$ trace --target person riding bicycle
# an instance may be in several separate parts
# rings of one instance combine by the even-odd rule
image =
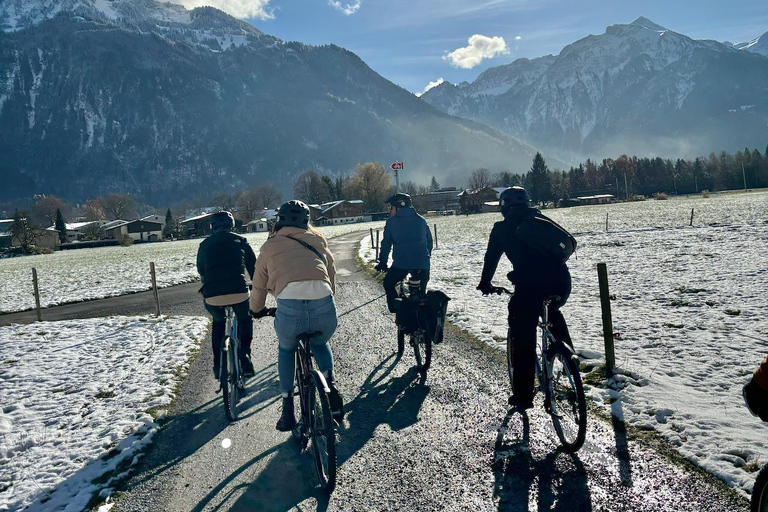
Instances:
[[[343,416],[343,399],[336,385],[333,367],[333,355],[328,342],[337,328],[338,320],[334,298],[336,273],[333,256],[328,249],[326,238],[309,224],[310,214],[309,208],[302,201],[290,200],[279,207],[273,232],[262,246],[257,260],[251,299],[251,310],[254,318],[260,318],[270,313],[265,306],[267,293],[271,293],[277,301],[274,324],[279,343],[278,358],[278,371],[282,401],[282,414],[276,425],[277,431],[291,431],[296,425],[293,396],[294,391],[295,355],[298,345],[297,335],[315,330],[322,333],[311,339],[311,349],[320,370],[324,375],[330,390],[329,399],[331,408],[338,422]]]
[[[210,223],[212,234],[200,243],[197,255],[197,270],[201,277],[202,286],[200,291],[203,295],[205,308],[211,315],[213,320],[212,333],[212,345],[214,362],[213,371],[215,378],[219,375],[221,345],[225,335],[226,323],[226,306],[232,306],[238,321],[239,357],[244,376],[253,376],[254,370],[250,355],[253,332],[251,319],[249,315],[249,299],[250,295],[246,272],[252,280],[256,259],[255,254],[245,238],[231,232],[235,225],[234,217],[227,211],[221,211],[212,215]]]
[[[411,197],[407,194],[397,193],[385,200],[389,207],[389,217],[386,222],[378,262],[374,269],[381,272],[387,272],[383,282],[388,308],[391,313],[395,313],[396,284],[404,279],[410,273],[413,279],[421,281],[421,293],[425,295],[430,273],[430,261],[433,244],[432,236],[427,222],[413,209]],[[387,268],[390,251],[392,251],[393,262],[391,268]]]
[[[757,368],[749,382],[743,388],[743,396],[746,404],[752,414],[759,417],[763,422],[768,421],[768,355]]]
[[[550,304],[549,320],[552,325],[551,330],[555,338],[572,347],[572,343],[564,317],[560,311],[571,292],[571,276],[566,264],[544,256],[516,235],[516,229],[523,220],[535,214],[542,216],[538,209],[529,206],[529,195],[523,187],[515,186],[503,191],[500,196],[500,211],[505,219],[495,223],[490,235],[480,282],[476,288],[486,295],[494,291],[491,282],[502,254],[506,255],[514,269],[507,276],[515,285],[515,291],[508,305],[509,315],[508,319],[513,350],[513,394],[509,399],[510,404],[524,409],[531,408],[533,399],[536,347],[536,330],[543,301],[547,296],[558,295],[560,300]]]

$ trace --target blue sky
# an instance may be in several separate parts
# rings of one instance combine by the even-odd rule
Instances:
[[[694,38],[738,42],[754,39],[768,31],[768,2],[764,0],[746,0],[736,3],[719,0],[612,0],[295,0],[174,0],[191,8],[201,4],[212,5],[250,22],[262,31],[283,39],[315,45],[336,44],[357,54],[374,70],[391,81],[414,93],[421,93],[428,84],[441,78],[451,82],[472,81],[487,68],[510,63],[520,57],[533,58],[549,54],[558,54],[564,46],[590,34],[602,34],[608,25],[628,23],[642,15],[664,27]]]

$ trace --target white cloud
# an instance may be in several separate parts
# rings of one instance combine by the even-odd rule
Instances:
[[[515,41],[520,41],[522,40],[522,36],[519,35],[514,38]]]
[[[426,92],[431,89],[438,86],[444,82],[444,81],[443,77],[439,78],[435,81],[430,82],[425,88],[423,92],[415,94],[418,98],[419,97]]]
[[[355,14],[361,7],[362,0],[355,0],[354,2],[345,4],[340,1],[336,0],[329,0],[328,4],[336,9],[347,15]]]
[[[274,15],[273,10],[268,7],[271,0],[174,0],[174,3],[178,3],[189,9],[205,6],[210,6],[221,10],[235,17],[242,19],[248,18],[269,19],[273,19]]]
[[[503,54],[511,53],[503,38],[499,36],[492,37],[476,34],[468,39],[468,46],[457,49],[444,55],[443,59],[450,63],[454,67],[466,69],[470,69],[480,64],[483,60]]]

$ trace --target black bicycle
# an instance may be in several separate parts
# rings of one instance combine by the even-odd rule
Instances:
[[[219,379],[220,383],[220,390],[223,391],[224,407],[226,416],[229,421],[236,420],[238,413],[237,406],[245,385],[245,381],[238,357],[239,351],[238,322],[232,306],[226,306],[226,334],[221,346]]]
[[[417,367],[420,372],[425,373],[431,364],[433,342],[427,326],[428,315],[426,299],[421,290],[421,281],[411,277],[407,280],[402,280],[396,285],[397,293],[396,303],[397,312],[396,316],[398,349],[398,357],[402,356],[405,346],[405,336],[409,335],[409,342],[413,349]]]
[[[331,410],[329,398],[330,390],[325,378],[313,362],[311,350],[311,340],[322,333],[316,331],[303,333],[297,336],[298,346],[296,353],[296,383],[298,383],[301,420],[291,434],[304,452],[310,444],[316,472],[321,486],[326,492],[331,493],[335,487],[337,470],[336,437],[336,427]],[[276,308],[269,308],[267,316],[275,316]]]
[[[541,331],[541,342],[537,349],[535,368],[539,390],[544,394],[544,408],[551,416],[555,430],[561,442],[563,451],[571,453],[580,449],[585,440],[587,420],[586,400],[578,365],[578,360],[572,348],[553,336],[549,319],[549,307],[551,303],[561,300],[559,296],[549,296],[543,301],[541,315],[538,326]],[[510,383],[514,393],[511,329],[507,337],[507,364]],[[513,292],[502,287],[493,287],[491,292],[499,294],[505,293],[511,296]]]

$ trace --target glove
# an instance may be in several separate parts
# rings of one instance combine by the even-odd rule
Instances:
[[[270,316],[270,310],[266,307],[261,310],[257,312],[252,311],[249,311],[250,315],[255,319],[260,319],[266,316]]]
[[[388,269],[387,263],[385,262],[379,262],[374,268],[376,271],[381,272],[386,272]]]
[[[746,403],[750,411],[753,415],[759,416],[761,420],[768,421],[768,392],[764,389],[752,379],[743,388],[743,395]]]
[[[476,288],[476,289],[481,291],[483,295],[487,295],[491,293],[493,293],[493,286],[488,282],[481,282]]]

